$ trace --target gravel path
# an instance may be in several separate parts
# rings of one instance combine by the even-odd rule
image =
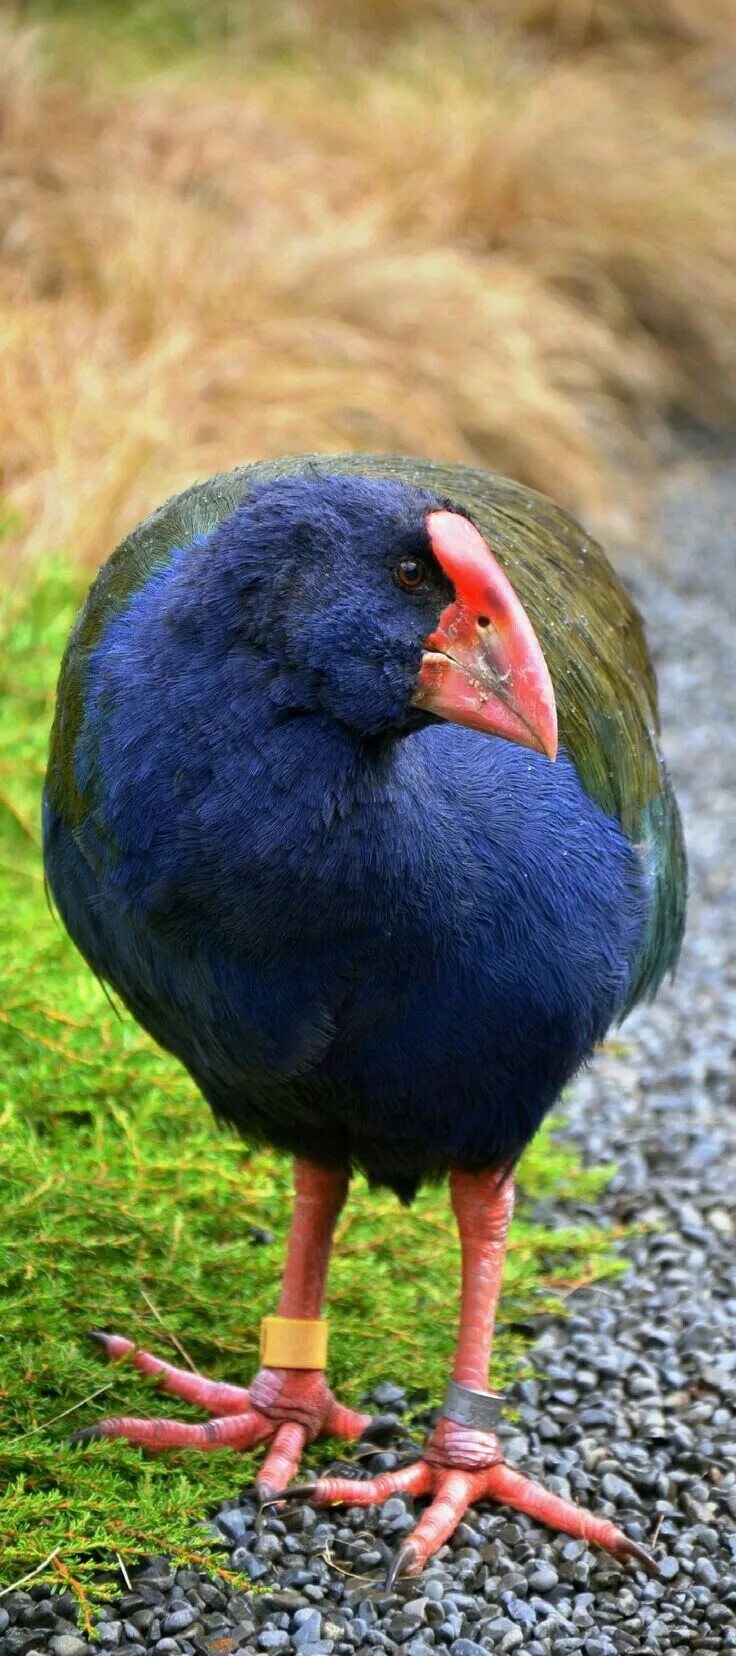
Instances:
[[[624,1279],[572,1295],[568,1319],[547,1321],[531,1357],[538,1377],[517,1384],[518,1421],[503,1430],[508,1456],[557,1489],[617,1519],[633,1537],[658,1546],[662,1579],[623,1570],[599,1553],[498,1510],[473,1513],[419,1581],[382,1593],[386,1563],[412,1522],[412,1502],[393,1498],[379,1511],[343,1510],[331,1516],[297,1507],[260,1521],[246,1497],[222,1510],[217,1520],[236,1567],[249,1573],[260,1591],[235,1595],[197,1575],[155,1560],[104,1619],[98,1649],[119,1656],[228,1656],[231,1651],[301,1652],[303,1656],[343,1656],[366,1647],[423,1656],[438,1648],[457,1656],[517,1651],[523,1656],[603,1656],[736,1650],[736,1084],[732,1074],[736,1039],[736,466],[695,465],[674,473],[665,487],[660,527],[662,562],[631,583],[647,616],[660,677],[667,749],[686,819],[692,882],[689,934],[677,983],[625,1026],[626,1053],[605,1054],[576,1088],[566,1132],[592,1164],[616,1160],[618,1175],[593,1212],[608,1225],[634,1220],[653,1227],[622,1246],[631,1267]],[[0,1600],[1,1656],[86,1656],[90,1646],[76,1631],[73,1600],[36,1589]],[[389,1383],[373,1395],[379,1408],[401,1414],[404,1395]],[[545,1221],[563,1224],[592,1210],[544,1205]],[[375,1471],[397,1463],[398,1438],[365,1465]]]

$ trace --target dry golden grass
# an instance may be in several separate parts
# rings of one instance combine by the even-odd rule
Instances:
[[[504,6],[469,7],[459,42],[443,0],[382,0],[383,52],[360,46],[358,0],[335,21],[335,0],[297,0],[288,12],[302,46],[283,64],[272,43],[237,47],[117,87],[114,62],[82,63],[61,73],[42,32],[16,27],[0,48],[0,199],[1,475],[13,562],[59,548],[94,562],[167,493],[220,467],[289,450],[388,449],[464,459],[506,470],[585,510],[602,510],[610,462],[641,459],[653,424],[679,405],[708,420],[731,418],[736,404],[736,149],[714,103],[703,45],[722,41],[730,6],[660,0],[628,11],[660,18],[663,33],[698,38],[694,56],[583,52],[545,57],[525,32],[485,26]],[[560,3],[517,7],[532,31],[543,24],[570,37],[573,13],[583,33],[611,33],[627,7]],[[349,57],[337,41],[355,13]],[[415,32],[429,6],[432,30]]]
[[[732,0],[495,0],[492,9],[498,14],[504,14],[517,28],[542,33],[567,49],[613,44],[617,46],[643,40],[667,44],[736,46],[736,11]]]

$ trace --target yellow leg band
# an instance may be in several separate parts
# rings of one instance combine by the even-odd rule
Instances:
[[[327,1319],[294,1319],[271,1316],[263,1319],[261,1325],[260,1360],[267,1367],[278,1368],[324,1370],[327,1364],[328,1324]]]

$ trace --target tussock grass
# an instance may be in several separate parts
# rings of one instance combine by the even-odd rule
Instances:
[[[461,459],[505,470],[596,516],[616,501],[620,464],[642,468],[656,424],[678,408],[715,424],[732,418],[736,401],[736,150],[718,102],[716,73],[733,16],[731,0],[492,4],[296,0],[290,5],[101,4],[18,5],[0,51],[2,397],[0,401],[0,479],[12,519],[5,566],[61,549],[92,563],[169,492],[220,467],[290,450],[389,449]]]
[[[176,1342],[204,1372],[245,1382],[257,1366],[258,1319],[274,1304],[290,1207],[290,1172],[286,1161],[269,1154],[251,1155],[239,1140],[219,1130],[185,1074],[111,1006],[45,904],[38,843],[38,805],[58,659],[80,595],[79,578],[49,569],[0,608],[0,930],[3,941],[3,995],[0,1010],[0,1479],[0,1584],[6,1586],[47,1561],[37,1579],[57,1588],[73,1580],[83,1613],[86,1596],[117,1590],[116,1558],[128,1569],[148,1554],[219,1561],[202,1520],[207,1511],[252,1479],[253,1459],[226,1451],[207,1457],[185,1452],[153,1459],[118,1442],[71,1449],[69,1431],[109,1412],[171,1413],[171,1403],[127,1365],[107,1366],[84,1335],[90,1325],[114,1327],[178,1361]],[[426,1192],[409,1213],[386,1193],[371,1194],[359,1180],[342,1219],[330,1286],[331,1376],[344,1400],[357,1401],[380,1377],[397,1376],[432,1399],[441,1397],[454,1337],[458,1251],[446,1193]],[[546,1231],[521,1209],[510,1254],[494,1370],[498,1382],[517,1370],[527,1321],[575,1281],[611,1271],[606,1239],[592,1228]],[[527,1193],[594,1196],[607,1174],[583,1174],[545,1132],[525,1159],[521,1181]],[[322,1444],[310,1454],[323,1462],[328,1450]],[[272,1233],[271,1243],[258,1243],[258,1230]]]

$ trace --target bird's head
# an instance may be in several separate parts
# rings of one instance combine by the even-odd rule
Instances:
[[[528,746],[554,759],[558,745],[555,698],[544,655],[531,623],[507,576],[479,531],[458,506],[392,480],[315,473],[281,478],[258,487],[212,538],[241,591],[246,638],[259,652],[288,669],[286,701],[324,712],[365,735],[406,732],[436,717]]]

